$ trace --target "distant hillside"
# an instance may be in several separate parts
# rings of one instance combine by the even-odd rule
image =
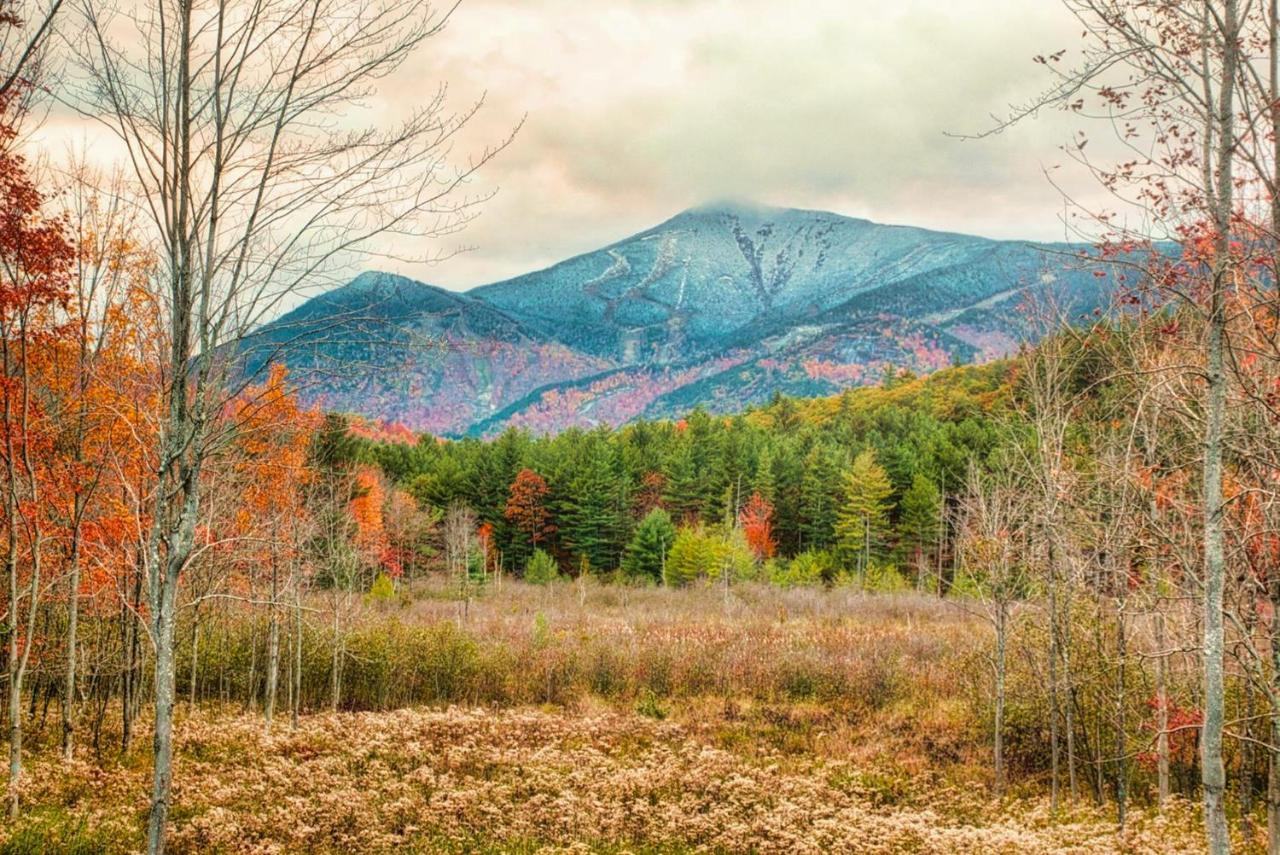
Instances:
[[[249,344],[252,364],[283,358],[312,401],[443,435],[488,434],[514,424],[539,432],[676,414],[700,405],[717,412],[737,411],[779,392],[800,397],[824,396],[879,380],[887,371],[905,368],[918,373],[1007,354],[1027,332],[1019,308],[1027,289],[1051,282],[1069,312],[1089,312],[1104,298],[1108,280],[1098,278],[1068,245],[1045,246],[884,225],[822,212],[729,205],[695,208],[626,240],[546,269],[460,294],[386,274],[366,273],[344,287],[316,298],[263,329]]]

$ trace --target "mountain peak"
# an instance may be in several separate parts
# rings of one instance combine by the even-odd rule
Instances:
[[[375,294],[383,294],[387,292],[408,288],[415,289],[432,287],[400,275],[384,271],[370,270],[361,273],[345,285],[333,290],[331,294],[342,294],[353,296]]]
[[[657,228],[673,224],[738,222],[749,228],[774,223],[798,226],[820,223],[836,223],[855,224],[863,227],[873,225],[870,221],[819,210],[772,206],[746,199],[724,198],[709,201],[681,212]]]
[[[695,206],[682,213],[690,215],[725,215],[759,217],[777,216],[791,209],[765,205],[748,199],[730,197],[711,200]]]
[[[316,329],[314,344],[294,361],[301,378],[310,366],[307,354],[323,351],[330,364],[367,367],[324,382],[326,404],[444,434],[486,433],[510,424],[541,431],[602,422],[620,424],[641,416],[667,417],[701,404],[720,411],[766,400],[775,389],[794,395],[823,395],[877,379],[887,364],[923,373],[943,365],[1006,353],[1026,332],[1019,309],[1021,289],[1041,280],[1047,260],[1031,245],[870,222],[824,211],[774,207],[724,198],[690,208],[653,228],[546,268],[462,293],[449,292],[386,272],[370,272],[303,305],[267,336],[293,341]],[[1105,285],[1086,271],[1062,270],[1061,279],[1075,313],[1097,305]],[[422,349],[425,341],[450,343],[444,351]]]

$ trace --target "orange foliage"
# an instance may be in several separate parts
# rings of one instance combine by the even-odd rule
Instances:
[[[774,510],[772,504],[762,497],[759,492],[754,492],[746,504],[739,512],[739,521],[748,545],[759,561],[775,555],[776,545],[772,530],[772,521]]]

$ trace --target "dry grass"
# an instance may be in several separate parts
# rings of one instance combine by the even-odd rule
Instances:
[[[757,744],[747,755],[710,744],[694,728],[606,708],[570,713],[529,710],[450,709],[308,716],[297,732],[266,739],[256,718],[198,716],[182,723],[173,840],[175,852],[599,851],[813,853],[832,852],[1193,852],[1201,849],[1194,811],[1178,805],[1162,819],[1140,814],[1119,837],[1107,817],[1084,809],[1051,823],[1042,800],[993,803],[971,788],[940,787],[921,791],[910,778],[895,783],[845,760],[789,754]],[[126,837],[145,809],[146,769],[121,767],[105,773],[83,765],[66,772],[51,757],[38,763],[25,796],[30,802],[61,807]]]
[[[543,588],[508,583],[463,609],[444,586],[425,587],[403,603],[366,606],[350,627],[346,703],[354,712],[305,715],[297,732],[264,736],[261,720],[209,704],[180,719],[173,838],[175,852],[829,852],[1195,852],[1203,848],[1195,807],[1176,802],[1161,816],[1135,805],[1122,835],[1106,811],[1082,805],[1050,816],[1042,780],[1014,771],[1012,795],[1001,802],[990,797],[984,624],[928,595],[863,596],[854,592],[757,588],[669,590],[566,584]],[[61,764],[52,749],[33,758],[23,794],[29,817],[0,833],[0,852],[130,852],[140,842],[150,780],[144,740],[135,751],[118,762]],[[326,684],[322,629],[316,629],[313,683]]]

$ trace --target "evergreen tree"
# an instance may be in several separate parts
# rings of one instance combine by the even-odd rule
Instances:
[[[668,553],[676,538],[676,530],[668,513],[660,508],[655,508],[639,523],[626,549],[622,566],[627,577],[661,582]]]
[[[839,512],[835,528],[837,554],[845,566],[856,568],[860,576],[865,574],[871,561],[882,552],[884,537],[888,527],[889,501],[893,491],[888,475],[876,460],[875,453],[869,449],[857,455],[845,478],[844,500]]]
[[[583,436],[576,465],[565,496],[561,530],[566,544],[578,559],[585,559],[596,571],[617,568],[620,549],[618,541],[620,531],[622,506],[619,481],[613,465],[612,450],[604,431],[594,431]]]
[[[686,438],[677,436],[674,446],[667,458],[664,470],[665,482],[664,503],[669,508],[674,519],[683,521],[696,518],[701,510],[701,480],[693,458],[691,442]]]
[[[903,495],[899,507],[898,533],[900,540],[899,547],[907,558],[916,569],[918,574],[923,572],[925,565],[925,557],[935,549],[940,528],[941,494],[934,482],[919,472],[913,478],[910,486]]]
[[[799,510],[800,546],[804,549],[827,549],[834,543],[834,534],[840,499],[841,479],[840,475],[839,452],[827,444],[814,444],[804,460],[800,492]]]
[[[751,486],[754,493],[759,494],[762,499],[771,504],[777,500],[777,490],[772,443],[773,438],[769,438],[762,445],[757,458],[755,473]]]

